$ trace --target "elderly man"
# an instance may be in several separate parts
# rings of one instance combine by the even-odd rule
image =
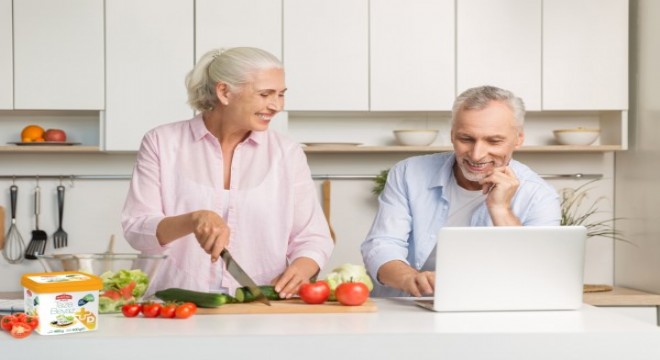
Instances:
[[[521,226],[559,225],[561,216],[559,196],[556,191],[528,167],[512,159],[512,153],[522,145],[524,138],[523,124],[525,111],[522,100],[509,91],[491,86],[484,86],[465,90],[455,101],[452,112],[451,140],[455,151],[409,158],[397,164],[390,170],[385,188],[379,198],[379,208],[370,232],[361,247],[363,258],[368,271],[377,284],[372,296],[432,295],[435,282],[434,262],[426,260],[435,257],[436,234],[444,226]]]

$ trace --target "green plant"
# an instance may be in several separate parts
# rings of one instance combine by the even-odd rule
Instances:
[[[626,239],[621,231],[615,228],[615,221],[621,219],[613,218],[598,220],[592,219],[597,215],[605,212],[599,210],[599,204],[607,200],[605,196],[601,196],[597,198],[590,203],[586,203],[589,199],[589,192],[592,188],[589,186],[598,180],[593,180],[581,185],[576,188],[565,188],[560,191],[561,199],[561,221],[560,225],[565,226],[576,225],[581,225],[587,227],[587,237],[603,236],[633,244]]]
[[[389,171],[389,169],[385,169],[387,170],[382,170],[374,179],[375,184],[371,192],[377,196],[384,190],[384,189]]]

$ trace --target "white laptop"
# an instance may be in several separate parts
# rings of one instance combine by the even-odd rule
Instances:
[[[586,236],[586,228],[582,226],[521,226],[517,227],[446,227],[439,231],[435,256],[435,288],[433,300],[417,300],[416,304],[435,311],[511,311],[534,310],[570,310],[579,308],[582,304],[584,256]]]

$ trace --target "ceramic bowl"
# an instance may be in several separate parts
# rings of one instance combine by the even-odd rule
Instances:
[[[393,132],[398,144],[406,146],[426,146],[432,144],[436,139],[438,134],[438,130],[394,130]]]
[[[554,130],[554,135],[558,143],[564,145],[590,145],[595,142],[598,137],[600,133],[600,129],[586,128],[575,128],[571,129],[566,129]]]

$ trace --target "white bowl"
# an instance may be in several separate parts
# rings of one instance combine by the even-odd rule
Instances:
[[[438,130],[394,130],[393,132],[395,137],[397,141],[400,145],[411,146],[426,146],[432,144],[435,140],[438,134]]]
[[[572,129],[562,129],[553,131],[555,137],[558,143],[564,145],[589,145],[596,141],[599,135],[600,131],[599,129],[581,128],[576,128]]]

